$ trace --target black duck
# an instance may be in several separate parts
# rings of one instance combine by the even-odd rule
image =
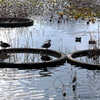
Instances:
[[[46,49],[50,47],[51,45],[51,40],[48,40],[48,42],[43,44],[41,47],[43,48],[47,48]]]
[[[10,47],[10,44],[6,43],[2,41],[0,41],[0,46],[5,49],[5,48]]]

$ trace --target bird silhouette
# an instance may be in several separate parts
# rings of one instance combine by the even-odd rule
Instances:
[[[47,61],[52,60],[50,56],[48,54],[44,54],[41,50],[40,52],[41,60],[43,61]]]
[[[75,42],[81,42],[81,37],[76,37],[75,40]]]
[[[47,43],[45,43],[40,47],[45,48],[46,48],[46,49],[50,47],[51,45],[51,40],[49,39]]]
[[[0,45],[2,48],[3,49],[8,48],[6,47],[10,47],[10,44],[6,43],[2,41],[0,41]]]
[[[51,60],[51,57],[47,55],[42,55],[41,58],[42,61],[47,61]]]

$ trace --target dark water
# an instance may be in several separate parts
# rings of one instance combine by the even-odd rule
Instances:
[[[44,69],[30,69],[24,70],[12,69],[8,68],[0,69],[0,100],[99,100],[100,98],[100,71],[98,70],[93,70],[83,69],[80,67],[76,67],[73,65],[71,65],[66,62],[65,64],[57,67],[55,67]],[[56,19],[51,22],[45,18],[46,19],[44,19],[37,17],[33,17],[34,23],[34,25],[30,27],[24,28],[12,28],[14,29],[6,28],[8,29],[1,28],[0,31],[0,39],[6,42],[10,43],[12,48],[21,47],[41,48],[41,46],[46,40],[50,39],[52,40],[52,44],[50,48],[51,49],[63,52],[67,55],[69,53],[78,50],[93,48],[93,46],[88,44],[88,42],[91,38],[97,40],[99,35],[97,31],[98,31],[98,26],[99,24],[97,20],[96,23],[88,25],[87,26],[86,21],[77,21],[73,20],[67,21],[62,21],[58,24]],[[81,42],[75,42],[75,37],[82,37]],[[72,81],[74,76],[76,77],[76,81],[73,83]],[[25,56],[22,56],[22,60],[25,59]],[[66,96],[63,96],[63,93],[66,93]]]

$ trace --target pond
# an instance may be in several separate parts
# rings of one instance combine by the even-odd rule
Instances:
[[[100,80],[100,71],[98,70],[94,70],[84,69],[79,66],[79,67],[70,64],[66,62],[65,64],[55,67],[48,67],[48,65],[46,69],[25,69],[20,70],[16,68],[1,68],[0,71],[0,79],[1,77],[0,86],[0,100],[99,100],[100,98],[100,86],[99,88]],[[34,21],[34,25],[29,27],[18,28],[1,28],[0,31],[0,40],[7,42],[11,44],[11,48],[41,48],[42,44],[48,39],[52,40],[50,49],[59,51],[65,53],[66,55],[71,52],[78,50],[90,49],[94,47],[90,44],[87,42],[91,39],[93,39],[97,40],[99,35],[98,32],[98,26],[99,24],[97,20],[96,23],[90,23],[88,26],[86,21],[66,20],[67,21],[62,20],[59,24],[57,19],[53,19],[51,22],[45,17],[46,18],[34,16],[32,18]],[[16,57],[17,55],[15,54],[12,59],[13,61],[17,58],[17,61],[21,61],[26,59],[27,55],[20,55],[19,57]],[[77,37],[81,37],[81,42],[76,42],[75,39]],[[30,55],[29,55],[31,59],[34,56]],[[73,82],[74,77],[75,78],[76,78],[75,82]],[[64,93],[66,93],[66,96],[64,96]],[[98,46],[99,48],[99,44],[98,42]]]

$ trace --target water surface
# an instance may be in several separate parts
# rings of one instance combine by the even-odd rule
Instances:
[[[66,62],[65,64],[57,67],[53,67],[51,68],[47,67],[47,69],[32,69],[22,70],[6,68],[0,69],[0,80],[1,78],[0,85],[0,100],[99,100],[100,98],[100,86],[99,88],[100,81],[100,77],[99,70],[93,70],[83,69],[80,67],[76,67]],[[77,50],[81,50],[86,49],[93,48],[93,46],[88,44],[88,41],[92,38],[97,40],[99,35],[97,31],[98,31],[98,22],[94,23],[95,24],[89,23],[91,24],[87,26],[86,21],[75,21],[77,20],[62,21],[58,25],[58,23],[57,19],[55,19],[51,22],[46,18],[42,19],[41,17],[35,17],[34,15],[33,19],[34,21],[34,25],[30,27],[18,28],[12,28],[14,29],[6,28],[1,28],[0,33],[0,39],[6,42],[10,43],[12,48],[18,48],[22,47],[33,48],[41,48],[41,46],[46,40],[50,39],[52,40],[52,44],[50,48],[51,49],[63,52],[67,55],[68,53],[73,52]],[[81,37],[81,42],[75,42],[75,37]],[[72,82],[74,75],[76,78],[76,83]],[[25,57],[26,56],[22,56],[22,61]],[[67,93],[66,94],[64,98],[63,93]]]

